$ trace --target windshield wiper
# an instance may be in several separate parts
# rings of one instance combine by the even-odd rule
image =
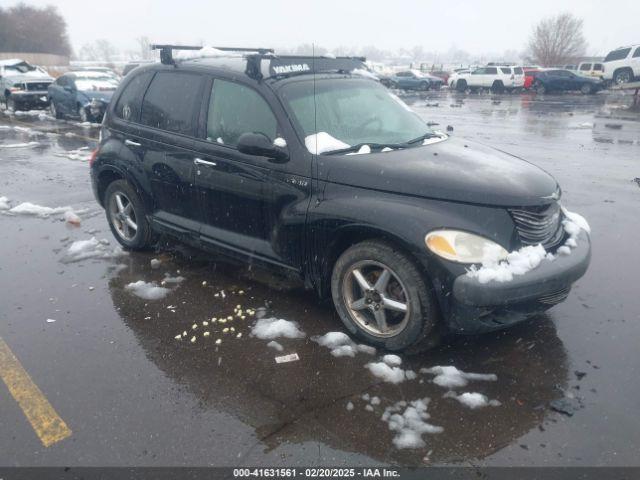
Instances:
[[[422,135],[406,142],[405,141],[405,145],[411,145],[416,143],[421,142],[427,139],[434,138],[440,138],[440,135],[437,134],[433,132],[427,132]]]
[[[370,143],[364,142],[352,146],[340,149],[332,150],[322,153],[325,155],[334,155],[347,153],[359,151],[363,146],[368,146],[372,150],[381,150],[385,148],[389,148],[394,149],[403,148],[404,144],[386,143]]]

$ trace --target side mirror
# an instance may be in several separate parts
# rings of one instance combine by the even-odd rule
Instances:
[[[72,87],[67,85],[63,87],[65,91],[69,92],[73,92],[73,88]]]
[[[288,152],[285,147],[279,147],[273,144],[271,140],[266,135],[259,133],[244,133],[239,137],[237,147],[239,152],[249,155],[266,157],[275,163],[284,163],[288,161],[289,157]]]

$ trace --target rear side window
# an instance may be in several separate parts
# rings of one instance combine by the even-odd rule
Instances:
[[[625,59],[631,50],[631,48],[627,48],[623,49],[615,50],[609,53],[605,58],[604,62],[606,62],[618,60]]]
[[[145,73],[135,76],[125,87],[117,101],[114,113],[118,117],[130,122],[138,122],[140,112],[140,108],[144,94],[153,72],[145,72]]]
[[[591,70],[591,64],[581,64],[579,68],[580,71],[587,71]]]
[[[497,74],[497,68],[493,67],[488,67],[490,68],[486,68],[485,71],[486,74]]]
[[[182,72],[159,72],[153,79],[144,97],[141,114],[141,123],[151,127],[185,135],[193,135],[194,117],[196,100],[200,94],[200,88],[203,76]]]
[[[603,71],[603,65],[599,63],[595,63],[593,66],[593,70],[596,71]]]
[[[276,139],[277,121],[270,107],[261,95],[251,88],[240,84],[216,79],[214,82],[208,111],[207,130],[207,140],[227,145],[235,146],[243,133],[262,133],[272,140]]]
[[[514,70],[514,74],[518,75],[522,75],[523,73],[523,69],[520,67],[515,67]]]
[[[503,72],[501,73],[507,74],[511,74],[511,69],[507,67],[501,67],[501,69],[499,69]]]
[[[633,58],[637,58],[640,57],[640,47],[637,47],[633,55]]]

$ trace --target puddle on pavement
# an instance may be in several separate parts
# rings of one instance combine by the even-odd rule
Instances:
[[[320,304],[313,295],[298,288],[291,282],[260,271],[207,262],[199,253],[174,254],[130,254],[122,260],[108,281],[114,307],[124,322],[134,333],[149,359],[175,383],[187,387],[202,403],[203,408],[229,413],[251,426],[267,452],[283,444],[299,444],[309,440],[321,442],[333,448],[362,453],[382,462],[409,464],[453,462],[467,458],[482,458],[511,443],[529,431],[555,419],[548,407],[549,402],[563,397],[568,383],[567,356],[550,319],[543,316],[535,322],[506,332],[468,339],[458,339],[431,352],[411,357],[403,356],[402,368],[417,372],[424,367],[451,365],[468,372],[497,374],[496,382],[471,381],[456,393],[479,392],[502,404],[471,410],[452,398],[443,398],[448,390],[431,383],[432,375],[419,373],[416,379],[397,384],[385,383],[370,374],[364,364],[379,360],[384,351],[373,356],[360,352],[354,357],[333,357],[329,350],[312,341],[311,337],[333,331],[343,331],[339,320],[329,305]],[[425,448],[399,450],[393,446],[394,433],[381,418],[386,407],[403,400],[409,401],[428,398],[429,423],[444,428],[443,433],[422,435]],[[285,349],[280,352],[266,346],[268,341],[250,337],[250,329],[256,317],[237,318],[223,325],[209,324],[210,337],[204,337],[203,321],[232,315],[238,304],[244,310],[266,307],[268,316],[296,321],[306,334],[304,339],[276,339]],[[165,275],[186,277],[182,283],[170,286],[172,291],[162,300],[146,301],[126,290],[124,285],[140,280],[161,282]],[[299,361],[276,364],[275,357],[297,352]],[[380,404],[370,406],[360,397],[364,394],[380,397]],[[159,268],[151,268],[152,257],[162,260]],[[234,325],[235,332],[224,334],[221,329]],[[188,332],[187,338],[174,339],[184,331]],[[189,341],[194,334],[198,338],[194,344]]]

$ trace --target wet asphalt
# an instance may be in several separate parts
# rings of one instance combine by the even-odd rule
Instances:
[[[547,466],[640,465],[640,318],[638,224],[640,161],[640,111],[629,108],[631,97],[616,95],[457,95],[445,91],[402,95],[420,115],[456,136],[473,139],[525,158],[552,173],[563,186],[563,203],[590,220],[594,253],[589,271],[577,284],[566,301],[534,321],[501,333],[454,339],[426,354],[403,358],[403,369],[452,364],[463,371],[497,374],[497,382],[474,382],[462,391],[477,391],[502,404],[472,411],[451,398],[425,374],[396,385],[381,382],[363,366],[381,355],[335,358],[310,337],[344,329],[329,305],[322,304],[292,281],[254,268],[231,265],[166,240],[158,251],[65,263],[65,253],[71,242],[96,237],[116,244],[90,190],[87,155],[96,142],[98,128],[71,121],[56,121],[44,114],[0,115],[0,196],[8,196],[13,206],[25,201],[51,207],[71,205],[83,220],[78,228],[64,223],[58,215],[41,218],[0,214],[0,335],[73,434],[45,449],[9,390],[0,381],[0,466],[335,465],[534,465]],[[426,448],[400,451],[392,445],[393,433],[381,419],[384,408],[398,401],[429,397],[430,423],[444,427],[443,433],[424,435]],[[296,321],[307,336],[303,339],[281,339],[285,351],[277,352],[249,334],[254,317],[233,320],[234,335],[212,326],[210,338],[202,337],[202,321],[231,314],[238,304],[244,309],[264,307],[267,315]],[[123,287],[132,281],[161,281],[166,274],[186,277],[162,300],[144,301]],[[173,338],[196,324],[196,343]],[[371,413],[360,396],[367,393],[382,400]],[[278,365],[273,357],[296,352],[300,360]],[[571,416],[551,408],[561,399],[571,407]],[[161,260],[159,269],[150,267],[152,257]]]

